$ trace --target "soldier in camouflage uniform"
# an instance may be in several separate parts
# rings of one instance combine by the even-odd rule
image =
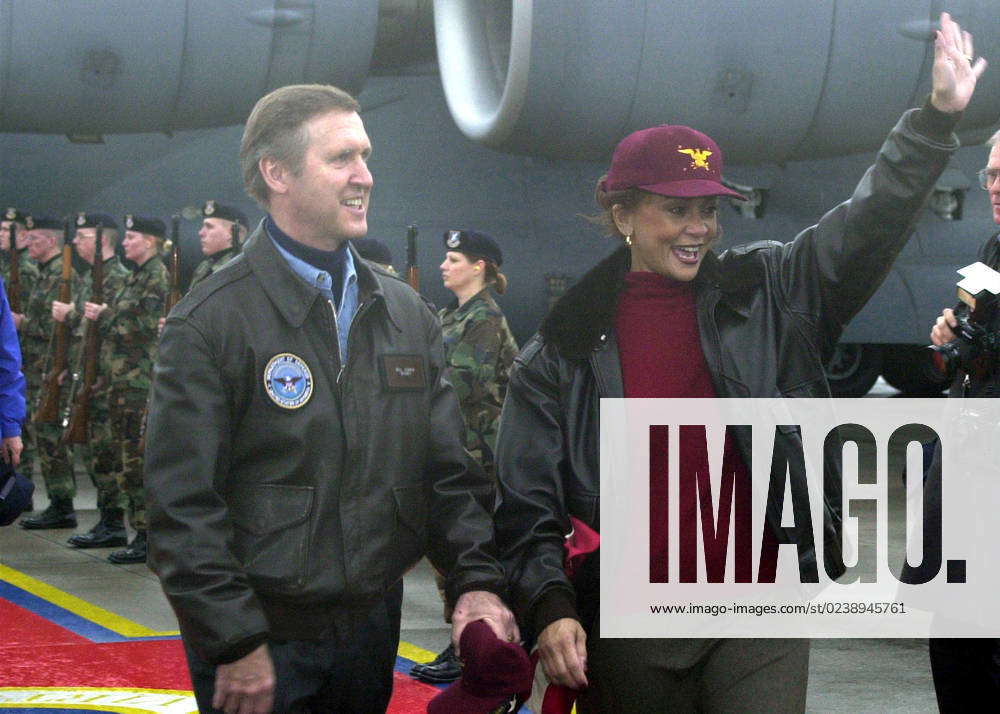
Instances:
[[[141,427],[150,387],[158,337],[158,324],[169,288],[168,272],[161,258],[161,243],[167,230],[164,222],[155,218],[127,215],[125,221],[124,256],[138,265],[116,297],[113,306],[88,302],[85,306],[85,318],[98,321],[110,368],[111,390],[111,424],[122,444],[119,485],[127,500],[130,521],[137,534],[126,548],[109,554],[108,561],[118,564],[146,562],[146,516],[143,486],[143,461],[140,449]]]
[[[124,526],[122,497],[116,476],[120,470],[120,443],[111,429],[108,399],[109,370],[100,353],[97,363],[97,381],[89,403],[89,437],[87,443],[74,447],[97,490],[100,519],[88,532],[75,534],[68,541],[71,546],[81,548],[116,547],[126,544],[127,538]],[[98,254],[103,261],[102,292],[105,297],[113,297],[123,288],[129,273],[114,254],[120,231],[116,222],[109,214],[90,212],[77,214],[75,221],[76,232],[73,241],[77,253],[84,262],[92,266]],[[88,271],[82,278],[79,290],[74,290],[74,303],[53,302],[53,318],[69,324],[74,337],[68,362],[74,379],[70,392],[74,396],[81,383],[84,362],[85,306],[93,291],[92,273]],[[103,226],[100,250],[97,246],[97,228]]]
[[[60,220],[39,217],[31,220],[33,224],[27,235],[27,252],[38,268],[38,277],[26,304],[20,326],[23,370],[28,383],[29,404],[36,408],[39,403],[43,380],[51,366],[53,343],[52,303],[57,299],[62,277],[64,228]],[[22,527],[29,529],[72,528],[77,525],[72,501],[77,491],[69,449],[62,443],[61,419],[68,396],[68,386],[60,390],[59,408],[56,420],[51,423],[33,423],[32,436],[50,504],[46,510],[37,516],[21,520]],[[74,272],[70,286],[73,294],[79,293],[80,277]]]
[[[501,294],[506,291],[507,279],[499,270],[503,257],[497,243],[485,233],[452,230],[444,234],[446,257],[440,267],[444,286],[455,294],[456,302],[440,311],[447,375],[458,396],[466,427],[465,446],[495,480],[494,452],[501,409],[506,392],[509,370],[519,349],[504,316],[490,293],[491,287]],[[437,683],[453,681],[461,675],[461,666],[451,644],[430,663],[414,665],[410,673],[423,681]],[[444,601],[444,578],[437,573],[437,585]],[[451,613],[445,604],[445,620],[449,623]]]
[[[190,289],[213,273],[240,252],[240,246],[246,235],[248,228],[248,222],[244,213],[238,209],[209,200],[202,207],[203,222],[199,234],[202,252],[206,257],[197,267],[190,281]],[[237,226],[237,242],[233,244],[233,226]]]
[[[469,231],[448,231],[444,238],[448,252],[441,266],[444,285],[456,295],[455,303],[440,311],[448,376],[458,395],[467,429],[466,446],[490,475],[494,475],[494,452],[498,425],[510,368],[518,349],[505,317],[490,293],[491,287],[501,294],[506,290],[507,279],[498,269],[502,262],[502,254],[495,241],[486,234]]]
[[[18,262],[20,283],[20,304],[23,311],[39,273],[37,265],[26,254],[28,223],[34,221],[31,217],[14,208],[7,208],[0,223],[0,269],[9,286],[10,268],[10,239],[9,235],[12,228],[15,232],[15,243],[19,258]],[[15,325],[19,325],[22,313],[12,311],[15,321]]]
[[[25,250],[27,246],[27,223],[31,218],[15,208],[8,208],[4,211],[0,225],[0,270],[9,288],[10,268],[9,234],[12,228],[15,232],[15,243],[19,256],[18,266],[19,270],[20,289],[18,295],[20,299],[20,310],[13,310],[17,306],[14,300],[10,300],[15,327],[20,331],[20,326],[32,288],[38,277],[38,268],[34,261],[30,260]],[[24,448],[21,457],[20,467],[23,473],[33,478],[36,451],[30,425],[30,412],[32,405],[30,401],[26,405],[26,417],[22,432]]]

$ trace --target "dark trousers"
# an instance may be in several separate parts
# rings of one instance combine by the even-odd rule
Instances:
[[[588,677],[590,685],[576,701],[579,714],[647,714],[652,712],[730,714],[801,714],[805,709],[808,674],[809,639],[724,639],[712,641],[675,639],[611,639],[593,638],[588,641]],[[698,650],[698,642],[709,644],[708,648],[687,666],[677,666]]]
[[[1000,640],[988,638],[933,638],[928,642],[934,684],[940,712],[946,714],[980,711],[1000,706]]]
[[[275,671],[274,714],[384,714],[392,694],[393,672],[398,648],[401,617],[402,586],[401,582],[387,594],[385,599],[371,610],[356,617],[353,622],[345,622],[333,638],[313,641],[270,640],[268,645]],[[197,656],[185,642],[185,649],[196,698],[201,714],[224,714],[211,706],[215,680],[215,667]]]

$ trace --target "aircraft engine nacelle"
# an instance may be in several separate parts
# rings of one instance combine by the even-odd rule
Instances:
[[[603,158],[628,131],[662,123],[687,124],[716,138],[731,162],[768,163],[853,153],[876,148],[904,109],[920,105],[929,89],[929,72],[933,57],[932,31],[940,9],[937,4],[895,0],[873,2],[824,0],[764,0],[668,2],[664,0],[435,0],[435,28],[441,74],[451,113],[462,131],[473,140],[509,152],[587,159]],[[993,0],[969,0],[954,8],[957,20],[976,35],[976,51],[993,63],[963,121],[963,129],[987,128],[1000,114],[1000,16]]]
[[[136,5],[135,0],[91,0],[69,3],[59,0],[4,3],[0,9],[0,35],[4,38],[0,63],[0,131],[54,133],[74,135],[160,131],[227,125],[242,122],[257,99],[269,90],[287,84],[309,82],[333,83],[350,91],[358,91],[368,74],[378,23],[378,2],[282,1],[249,4],[243,0],[215,0],[206,3],[171,0]]]

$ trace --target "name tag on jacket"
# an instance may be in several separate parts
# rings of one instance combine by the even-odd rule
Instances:
[[[388,390],[395,391],[417,391],[424,390],[427,386],[427,378],[424,359],[421,355],[385,354],[380,357],[384,382]]]

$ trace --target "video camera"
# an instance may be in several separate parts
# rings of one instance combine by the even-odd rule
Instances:
[[[953,330],[956,338],[940,346],[930,346],[934,367],[951,381],[959,368],[970,374],[992,370],[1000,353],[1000,332],[991,331],[988,327],[1000,298],[1000,273],[981,262],[976,262],[957,271],[964,278],[957,283],[957,295],[962,304],[955,310],[957,325]]]

